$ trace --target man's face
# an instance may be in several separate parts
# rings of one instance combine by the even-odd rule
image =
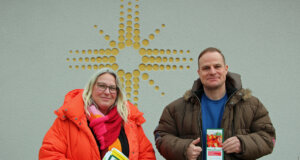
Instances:
[[[228,71],[228,66],[226,65],[225,64],[223,59],[220,53],[219,53],[215,51],[213,52],[208,52],[203,55],[202,56],[199,60],[199,67],[197,72],[198,72],[200,79],[205,89],[214,90],[221,89],[219,88],[225,87],[226,76]]]

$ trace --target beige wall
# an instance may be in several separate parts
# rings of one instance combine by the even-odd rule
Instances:
[[[92,0],[88,1],[54,0],[49,1],[43,0],[1,0],[0,4],[0,79],[1,101],[0,124],[0,159],[37,159],[38,153],[43,137],[55,119],[53,111],[62,105],[64,95],[70,90],[83,87],[90,76],[95,71],[94,65],[108,64],[117,71],[124,70],[124,81],[128,79],[128,93],[132,102],[138,104],[139,109],[145,113],[146,122],[144,126],[147,135],[154,145],[154,139],[152,133],[157,123],[164,106],[180,96],[189,88],[197,77],[196,69],[198,52],[207,47],[212,46],[220,48],[225,54],[230,71],[242,74],[243,86],[252,90],[254,95],[260,98],[269,111],[273,122],[277,130],[277,143],[273,154],[261,159],[299,159],[299,142],[298,135],[300,126],[298,122],[300,93],[299,82],[300,38],[299,1],[258,0],[248,1],[234,1],[164,0],[132,1],[131,5],[125,0]],[[126,37],[136,43],[133,47],[130,41],[119,44],[120,17],[124,17],[124,35],[130,31],[127,27],[128,14],[132,14],[132,37]],[[108,51],[102,54],[102,50],[113,49],[114,53]],[[134,35],[140,36],[140,40],[134,41]],[[104,39],[106,35],[110,36],[108,40]],[[88,69],[90,64],[93,69]],[[158,159],[162,159],[157,153]],[[140,18],[135,21],[135,17]],[[101,29],[104,33],[100,34]]]

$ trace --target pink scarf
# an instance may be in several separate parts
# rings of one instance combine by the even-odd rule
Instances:
[[[116,106],[112,108],[107,115],[99,116],[99,118],[94,118],[96,117],[92,116],[89,118],[90,122],[89,126],[93,129],[94,133],[95,134],[97,139],[100,143],[100,149],[103,150],[110,146],[118,137],[121,129],[121,125],[122,119],[118,113],[117,110]],[[93,113],[90,115],[94,114],[95,116],[95,113]],[[95,107],[93,106],[92,106],[90,107]]]

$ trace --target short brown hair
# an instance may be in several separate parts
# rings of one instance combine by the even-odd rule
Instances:
[[[225,58],[223,54],[218,48],[213,47],[209,47],[205,49],[199,54],[198,59],[198,69],[200,64],[199,63],[200,58],[206,53],[211,52],[216,52],[220,53],[221,57],[222,56],[224,64],[227,64],[225,62]]]

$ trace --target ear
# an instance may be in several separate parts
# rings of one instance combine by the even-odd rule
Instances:
[[[226,75],[228,72],[228,67],[229,69],[228,65],[225,65]]]
[[[199,77],[200,75],[200,71],[199,67],[197,71],[198,75]]]

